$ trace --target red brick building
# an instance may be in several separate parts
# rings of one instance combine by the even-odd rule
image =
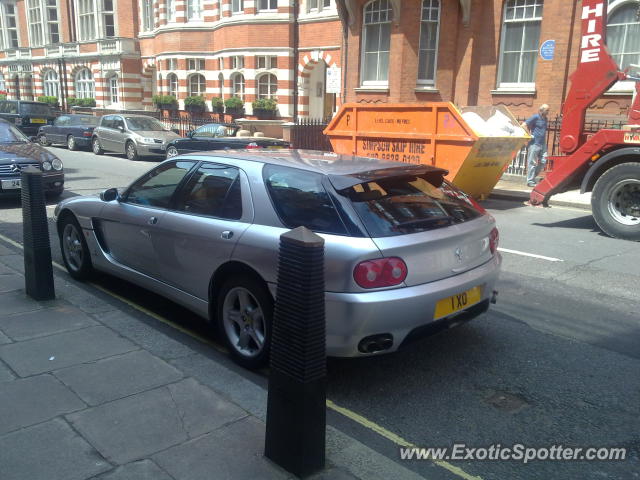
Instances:
[[[346,85],[344,100],[360,102],[399,102],[452,101],[459,105],[506,105],[515,115],[528,116],[542,103],[549,103],[553,112],[558,113],[569,86],[569,76],[576,66],[580,35],[581,1],[568,0],[345,0],[340,3],[340,14],[347,33],[345,70]],[[608,48],[623,69],[632,64],[640,64],[640,0],[608,0]],[[629,81],[616,85],[595,104],[590,114],[601,116],[626,115],[635,85]]]

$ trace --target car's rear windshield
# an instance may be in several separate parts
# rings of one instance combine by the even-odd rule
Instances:
[[[72,117],[71,121],[71,125],[79,125],[94,126],[98,125],[99,117],[91,116],[79,116],[77,117]]]
[[[48,105],[35,103],[21,103],[20,106],[20,113],[24,115],[26,114],[33,115],[53,116],[53,113],[51,109]]]
[[[447,182],[438,187],[429,182],[426,176],[407,175],[382,178],[349,187],[338,192],[349,199],[371,237],[384,237],[422,232],[465,222],[477,218],[483,214],[475,208],[466,194]]]
[[[126,118],[129,129],[133,131],[162,131],[166,129],[162,123],[155,119],[150,117],[124,117]]]

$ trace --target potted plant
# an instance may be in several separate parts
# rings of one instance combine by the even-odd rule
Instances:
[[[78,105],[82,107],[86,107],[89,108],[94,107],[96,106],[96,102],[94,98],[84,98],[80,99],[77,99]]]
[[[177,109],[178,103],[176,98],[172,95],[153,95],[152,100],[158,109],[173,110]]]
[[[216,113],[220,113],[219,114],[224,112],[224,103],[223,99],[218,97],[214,97],[211,101],[212,108],[212,112]]]
[[[238,97],[230,97],[224,101],[225,109],[226,113],[230,115],[237,116],[244,114],[244,102]]]
[[[277,103],[274,99],[264,98],[255,100],[252,104],[253,114],[260,119],[274,119],[277,107]]]
[[[201,96],[189,96],[184,99],[185,110],[191,113],[200,113],[204,112],[206,103],[205,104],[205,99]]]
[[[44,103],[49,105],[53,108],[58,108],[58,97],[54,96],[41,96],[37,98],[38,102]]]

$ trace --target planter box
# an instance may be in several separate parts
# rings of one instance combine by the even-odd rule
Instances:
[[[158,104],[156,105],[158,109],[163,110],[171,110],[169,111],[177,110],[178,106],[178,105],[173,103],[169,103],[163,104],[165,103],[161,104]]]
[[[273,110],[253,109],[253,113],[258,119],[262,119],[267,120],[275,119],[277,113]]]
[[[205,110],[205,106],[191,105],[189,106],[185,106],[185,111],[186,111],[192,114],[203,113]]]

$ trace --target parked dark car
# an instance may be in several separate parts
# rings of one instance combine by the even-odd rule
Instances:
[[[52,125],[46,125],[39,128],[38,135],[38,140],[42,146],[47,146],[53,144],[66,144],[69,150],[76,150],[79,148],[87,148],[91,146],[91,140],[94,129],[98,123],[99,118],[91,115],[72,114],[74,115],[62,115],[55,120]]]
[[[0,117],[14,124],[23,132],[29,136],[35,136],[42,125],[53,124],[56,117],[55,113],[51,107],[47,104],[39,102],[16,100],[0,100]]]
[[[60,195],[64,189],[64,174],[62,161],[56,156],[36,143],[32,142],[24,134],[8,121],[0,119],[0,195],[20,194],[21,184],[21,170],[29,166],[33,166],[43,171],[43,181],[45,193],[54,196]]]
[[[167,146],[166,157],[170,158],[180,154],[200,151],[221,150],[252,149],[267,148],[271,149],[288,148],[290,144],[282,140],[273,138],[258,136],[250,136],[249,132],[241,129],[240,125],[219,123],[206,124],[187,134],[187,138],[176,139]]]

